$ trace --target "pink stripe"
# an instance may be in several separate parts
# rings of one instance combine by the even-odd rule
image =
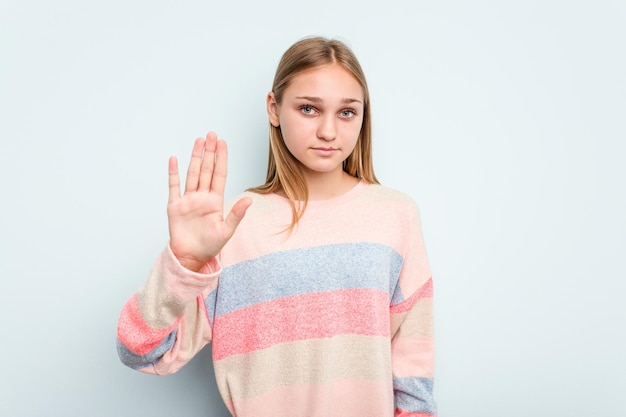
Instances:
[[[323,338],[346,334],[354,334],[374,336],[389,336],[388,294],[383,291],[368,289],[351,289],[307,294],[282,298],[248,307],[220,317],[215,318],[214,327],[213,357],[216,361],[232,355],[243,354],[269,347],[275,344],[317,338]]]
[[[396,338],[392,344],[393,370],[394,377],[415,377],[434,378],[435,351],[434,340],[431,338]]]
[[[399,409],[396,409],[394,417],[438,417],[435,415],[426,413],[418,412],[411,412]]]
[[[134,353],[139,355],[143,355],[149,352],[159,345],[177,326],[178,321],[168,328],[160,329],[155,329],[149,326],[145,321],[140,311],[137,296],[133,295],[126,303],[122,310],[117,329],[117,338],[124,346]]]
[[[359,416],[388,416],[393,407],[393,394],[387,381],[377,381],[338,379],[331,383],[304,385],[292,385],[275,387],[266,393],[250,398],[237,398],[226,401],[227,406],[233,415],[248,416],[298,417]]]
[[[401,303],[391,307],[391,313],[395,314],[402,313],[409,311],[415,304],[419,299],[426,298],[433,298],[433,282],[432,277],[424,284],[407,299]]]

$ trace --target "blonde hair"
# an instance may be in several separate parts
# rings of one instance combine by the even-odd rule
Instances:
[[[327,64],[338,64],[351,73],[361,86],[363,90],[364,102],[362,127],[354,150],[343,163],[343,169],[346,173],[370,183],[379,184],[373,170],[372,155],[372,136],[369,93],[364,73],[356,57],[349,47],[341,41],[319,37],[309,37],[296,42],[283,54],[276,71],[272,88],[276,103],[280,105],[285,91],[298,74]],[[302,216],[306,208],[308,199],[308,188],[298,160],[292,155],[285,145],[280,127],[276,127],[269,123],[269,155],[266,182],[262,185],[247,190],[262,194],[281,191],[288,197],[292,208],[292,223],[286,230],[292,230]]]

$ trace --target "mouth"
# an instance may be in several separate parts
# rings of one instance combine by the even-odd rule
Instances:
[[[338,149],[337,148],[329,147],[312,147],[314,148],[310,148],[318,155],[324,157],[332,156],[334,153],[338,151]]]

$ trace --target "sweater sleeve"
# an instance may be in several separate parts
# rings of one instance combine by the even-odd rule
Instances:
[[[433,295],[433,283],[422,234],[418,208],[414,205],[408,218],[403,256],[404,260],[399,279],[392,298],[391,309],[392,365],[395,411],[395,417],[433,417],[438,415],[433,395],[434,373],[434,354]]]
[[[162,375],[176,372],[191,359],[203,347],[211,341],[212,333],[211,324],[205,300],[211,300],[217,285],[221,269],[218,259],[213,259],[198,273],[185,269],[176,259],[169,246],[161,253],[152,269],[146,284],[130,297],[123,307],[118,321],[117,332],[117,348],[120,359],[125,365],[142,372]]]

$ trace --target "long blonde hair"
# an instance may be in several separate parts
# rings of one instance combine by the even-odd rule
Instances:
[[[351,73],[361,86],[363,90],[364,102],[362,127],[354,150],[343,163],[343,169],[346,173],[370,183],[379,183],[374,173],[372,158],[372,136],[369,92],[364,73],[355,55],[347,45],[338,40],[319,37],[309,37],[296,42],[283,54],[276,71],[272,88],[276,103],[280,105],[284,93],[296,76],[304,71],[330,64],[338,64]],[[247,190],[262,194],[282,191],[288,198],[292,208],[292,221],[287,230],[293,229],[305,211],[308,199],[308,188],[300,164],[287,148],[284,142],[280,126],[274,126],[269,123],[269,155],[266,182],[262,185]]]

